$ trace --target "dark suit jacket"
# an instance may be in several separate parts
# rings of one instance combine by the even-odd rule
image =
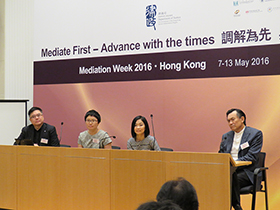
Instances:
[[[254,128],[248,127],[245,128],[245,129],[240,143],[238,155],[238,161],[252,161],[252,165],[240,167],[236,170],[244,170],[247,175],[253,184],[253,172],[256,167],[258,167],[258,154],[261,150],[263,142],[263,135],[261,131]],[[220,148],[219,153],[230,153],[232,148],[233,141],[234,135],[234,131],[229,131],[222,136],[222,141],[220,145]],[[248,142],[248,147],[242,149],[241,145],[242,145],[247,142]]]
[[[41,139],[45,139],[49,142],[45,143],[44,143],[40,140],[39,145],[40,146],[59,146],[60,144],[57,135],[55,127],[46,123],[43,123],[42,128],[41,126],[40,139]],[[22,140],[23,139],[31,139],[34,143],[34,127],[31,123],[31,125],[27,126],[22,129],[21,133],[18,138],[18,139]]]

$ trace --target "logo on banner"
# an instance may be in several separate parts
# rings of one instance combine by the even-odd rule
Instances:
[[[147,6],[146,7],[146,26],[149,27],[153,27],[154,29],[155,30],[156,30],[156,26],[155,28],[156,22],[157,6],[155,5],[149,5]]]
[[[253,13],[259,13],[264,12],[260,9],[254,9],[250,10],[246,10],[245,12],[246,14]]]
[[[238,6],[240,4],[247,4],[252,3],[255,1],[253,0],[242,0],[238,1],[233,1],[233,5],[236,6]],[[262,1],[264,0],[260,0]]]
[[[235,10],[234,13],[236,15],[238,15],[240,12],[240,10]]]

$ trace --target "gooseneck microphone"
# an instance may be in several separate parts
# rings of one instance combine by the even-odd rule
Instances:
[[[151,121],[153,133],[154,140],[153,143],[153,149],[151,150],[154,150],[156,140],[155,135],[154,127],[153,118],[153,114],[151,114],[150,117],[151,117]]]
[[[154,138],[155,140],[155,134],[154,127],[153,118],[153,114],[151,114],[150,117],[151,117],[151,121],[153,133]]]
[[[62,130],[64,122],[61,122],[61,129],[59,142],[61,142],[62,136]]]

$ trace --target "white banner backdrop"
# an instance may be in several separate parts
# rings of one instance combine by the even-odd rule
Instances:
[[[159,1],[141,1],[131,0],[117,1],[109,0],[99,1],[77,0],[73,1],[63,0],[35,0],[34,61],[105,56],[174,51],[181,51],[205,49],[239,47],[259,45],[269,45],[279,43],[280,27],[276,20],[280,20],[280,0],[257,0],[223,1],[216,0],[210,1],[199,0],[195,1],[185,0]]]

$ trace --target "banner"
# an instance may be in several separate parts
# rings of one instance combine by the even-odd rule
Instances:
[[[280,71],[275,68],[280,65],[278,57],[279,47],[280,27],[275,22],[280,16],[280,6],[279,1],[264,0],[220,1],[216,0],[207,2],[201,0],[195,1],[134,1],[128,0],[120,2],[106,0],[101,2],[73,1],[69,5],[68,1],[35,1],[35,38],[34,61],[35,84],[51,84],[97,82],[173,79],[267,75],[278,75]],[[61,76],[53,78],[57,73]]]

